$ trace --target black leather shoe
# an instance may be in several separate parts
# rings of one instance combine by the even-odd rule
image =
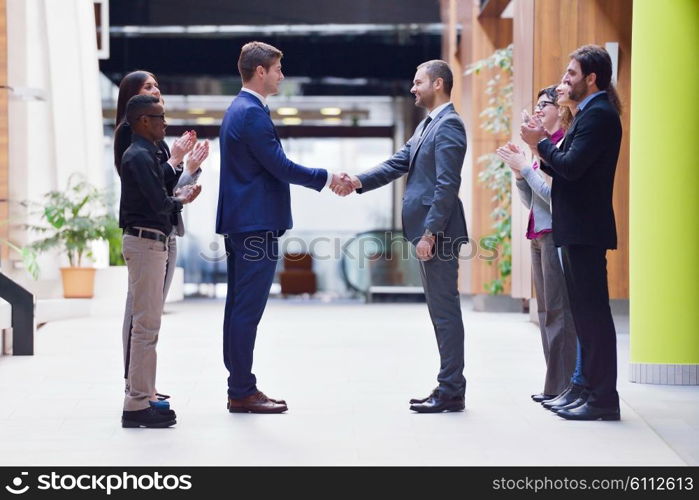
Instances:
[[[435,388],[427,397],[423,398],[414,398],[410,399],[409,403],[412,405],[413,404],[421,404],[426,403],[429,398],[437,395],[438,393],[438,388]]]
[[[558,396],[554,399],[542,402],[542,404],[545,408],[550,409],[555,406],[561,407],[569,404],[577,400],[581,396],[584,391],[583,387],[578,385],[572,384],[571,386]]]
[[[555,413],[556,413],[562,410],[568,410],[579,407],[586,403],[587,399],[587,393],[583,393],[573,402],[566,405],[556,406],[551,407],[550,410]]]
[[[578,407],[570,409],[563,409],[557,412],[557,415],[568,420],[585,420],[592,421],[597,420],[612,421],[616,421],[620,420],[620,412],[619,407],[604,408],[595,407],[585,403]]]
[[[122,427],[127,428],[165,428],[176,424],[176,413],[172,410],[163,410],[151,407],[145,409],[134,411],[123,411],[122,416]]]
[[[413,404],[410,406],[410,410],[420,413],[431,413],[450,412],[463,411],[465,408],[465,401],[463,397],[459,397],[447,399],[442,397],[438,394],[430,396],[424,403]]]
[[[531,395],[531,399],[536,402],[539,403],[553,399],[557,397],[557,395],[552,395],[541,393],[537,394]]]

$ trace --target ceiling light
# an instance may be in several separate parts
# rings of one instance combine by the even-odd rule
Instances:
[[[287,117],[282,119],[282,123],[285,125],[298,125],[302,123],[302,119],[298,117]]]
[[[216,122],[215,118],[211,117],[200,117],[196,118],[195,123],[201,125],[211,125],[216,123]]]
[[[342,119],[338,117],[328,117],[323,119],[323,121],[326,123],[331,123],[333,124],[342,123]]]
[[[197,115],[201,115],[206,114],[206,110],[202,108],[191,108],[193,109],[189,109],[188,112],[190,114]]]
[[[341,114],[342,112],[341,108],[335,107],[326,107],[320,109],[320,113],[325,116],[337,116]]]
[[[289,107],[281,107],[276,110],[277,114],[281,115],[282,116],[291,116],[296,115],[298,114],[298,110],[297,108]]]

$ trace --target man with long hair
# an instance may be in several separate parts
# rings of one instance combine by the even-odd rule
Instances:
[[[604,48],[587,44],[570,54],[570,62],[561,81],[570,86],[570,98],[579,102],[578,111],[560,149],[548,139],[540,123],[533,126],[522,124],[521,139],[538,150],[542,163],[542,170],[553,177],[552,194],[553,235],[556,246],[562,247],[562,257],[566,282],[574,321],[582,352],[583,373],[589,385],[577,400],[559,410],[558,415],[569,420],[616,420],[620,418],[618,394],[616,388],[617,365],[615,328],[610,310],[606,266],[606,251],[617,247],[617,239],[612,201],[614,178],[622,134],[618,102],[611,80],[612,74],[611,58]]]

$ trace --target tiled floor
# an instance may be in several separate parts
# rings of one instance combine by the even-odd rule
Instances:
[[[436,348],[425,304],[326,304],[296,301],[271,300],[258,333],[255,368],[260,388],[272,397],[286,398],[291,410],[285,415],[240,415],[226,412],[226,375],[220,354],[222,301],[192,300],[168,306],[159,343],[158,389],[173,394],[172,404],[178,415],[178,425],[168,430],[121,429],[119,420],[122,400],[120,314],[52,322],[38,331],[35,357],[0,357],[0,465],[614,465],[668,465],[699,464],[699,387],[664,387],[627,383],[628,334],[619,335],[620,393],[623,399],[621,422],[566,422],[530,401],[529,394],[540,391],[544,365],[538,331],[523,314],[474,313],[465,304],[464,317],[467,334],[467,412],[424,416],[408,411],[408,398],[425,395],[433,388],[438,365]],[[628,331],[628,324],[621,323],[620,332]]]

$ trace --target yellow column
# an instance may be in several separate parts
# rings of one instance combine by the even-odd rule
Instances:
[[[630,162],[630,284],[631,380],[635,382],[665,384],[697,384],[699,369],[699,166],[696,144],[699,131],[699,67],[696,63],[696,50],[699,45],[699,2],[695,0],[675,0],[671,2],[637,1],[633,3]]]

